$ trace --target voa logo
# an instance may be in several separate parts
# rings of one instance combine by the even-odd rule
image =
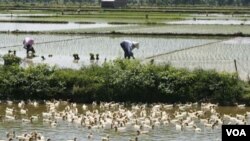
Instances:
[[[240,129],[226,129],[227,135],[229,136],[233,135],[234,136],[246,136],[245,130],[244,129],[238,130]]]

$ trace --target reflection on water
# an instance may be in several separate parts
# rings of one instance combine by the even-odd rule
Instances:
[[[236,37],[238,38],[232,38],[228,40],[222,41],[224,42],[209,45],[205,45],[201,47],[178,52],[162,56],[156,57],[154,58],[156,63],[165,64],[166,64],[166,60],[172,64],[174,66],[180,68],[188,68],[192,70],[194,69],[201,68],[206,70],[213,69],[220,72],[227,72],[234,73],[236,72],[235,68],[234,59],[235,59],[237,63],[236,62],[238,73],[240,78],[244,80],[248,80],[249,78],[250,67],[249,56],[250,50],[249,46],[250,42],[250,38],[246,37],[242,38],[240,37]]]
[[[250,38],[248,37],[243,38],[238,37],[236,38],[235,38],[222,42],[226,44],[243,45],[250,45]]]
[[[192,24],[196,25],[194,24],[210,25],[250,25],[250,21],[236,20],[184,20],[182,21],[175,21],[167,22],[167,24]]]
[[[0,34],[2,41],[1,47],[16,45],[16,47],[10,48],[3,48],[0,50],[0,54],[4,54],[8,52],[9,49],[18,51],[16,56],[25,57],[25,51],[22,46],[22,40],[27,36],[31,36],[36,41],[34,46],[36,53],[39,57],[34,58],[32,62],[39,63],[47,63],[53,65],[55,64],[59,66],[66,67],[75,68],[81,66],[82,64],[87,65],[90,63],[90,53],[99,54],[100,59],[99,62],[103,63],[106,57],[107,61],[112,60],[116,58],[123,58],[124,54],[120,46],[120,42],[124,40],[129,40],[136,41],[140,43],[140,48],[134,50],[134,56],[138,59],[142,60],[147,57],[175,50],[177,50],[197,45],[200,45],[216,41],[215,39],[206,39],[184,38],[165,37],[133,36],[90,36],[82,36],[42,35],[26,35],[22,34],[18,35],[8,34]],[[73,63],[73,54],[75,53],[79,54],[80,59],[78,64]],[[45,56],[46,60],[42,61],[41,56]],[[40,44],[37,43],[50,42],[52,43]],[[53,54],[53,57],[49,58],[48,55]],[[78,39],[76,40],[67,40],[69,39]],[[52,42],[60,40],[60,42]]]
[[[205,70],[214,69],[220,72],[225,71],[235,73],[235,68],[234,59],[236,59],[238,72],[241,79],[246,80],[249,78],[250,67],[249,56],[250,50],[249,46],[250,42],[250,38],[246,37],[239,37],[208,45],[203,45],[205,44],[219,41],[219,39],[205,38],[197,38],[185,37],[181,38],[171,37],[135,36],[91,36],[47,35],[37,35],[21,34],[17,35],[9,34],[0,34],[1,42],[0,51],[0,55],[3,55],[7,53],[9,49],[17,51],[17,56],[24,58],[26,55],[22,45],[22,42],[25,37],[30,36],[35,39],[35,48],[37,57],[22,64],[27,67],[30,62],[35,64],[40,63],[45,63],[51,65],[56,65],[60,67],[73,68],[79,68],[90,64],[90,53],[99,54],[100,59],[98,60],[98,64],[102,64],[105,60],[110,61],[119,58],[123,58],[124,54],[120,46],[120,42],[123,40],[130,40],[139,42],[141,48],[133,50],[135,58],[143,62],[151,61],[149,60],[153,58],[155,63],[165,64],[170,63],[174,66],[183,68],[194,69],[200,68]],[[73,61],[73,54],[79,54],[80,59],[77,63]],[[41,56],[46,57],[43,62]],[[51,53],[54,57],[48,57]],[[0,60],[0,64],[3,64],[3,60]],[[177,50],[183,50],[178,52],[173,52]],[[16,47],[8,47],[13,45]],[[200,46],[193,48],[189,47]],[[171,54],[167,53],[172,52]],[[146,58],[150,57],[150,59]]]
[[[10,20],[15,19],[28,19],[30,17],[45,17],[56,16],[56,14],[36,14],[30,13],[32,14],[25,13],[27,14],[21,13],[23,14],[19,13],[21,14],[14,13],[11,13],[7,14],[0,14],[0,19]]]
[[[240,104],[238,107],[222,107],[212,104],[206,103],[201,105],[196,103],[190,104],[154,104],[150,105],[144,104],[103,103],[99,104],[94,103],[89,105],[55,101],[55,102],[38,103],[34,102],[18,103],[12,103],[9,101],[0,103],[0,113],[1,117],[0,124],[0,137],[4,139],[6,138],[6,133],[12,133],[14,130],[16,135],[21,135],[25,133],[37,132],[43,135],[45,139],[49,138],[55,141],[61,141],[76,138],[80,141],[85,141],[89,140],[98,141],[109,135],[110,140],[128,141],[130,139],[134,140],[137,137],[141,141],[164,141],[169,140],[173,141],[188,140],[197,141],[201,140],[206,141],[219,141],[221,138],[221,124],[250,124],[250,108]],[[87,139],[90,134],[92,134],[91,139]],[[32,122],[30,119],[32,116]]]
[[[80,29],[97,28],[113,27],[122,26],[120,25],[113,25],[105,23],[87,24],[68,23],[67,24],[55,23],[54,24],[48,23],[50,24],[44,23],[8,23],[0,23],[0,31],[36,31],[44,31],[59,30],[76,29]],[[124,24],[123,26],[125,26]]]

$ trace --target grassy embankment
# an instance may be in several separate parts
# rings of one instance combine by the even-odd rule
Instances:
[[[78,13],[74,11],[69,12],[65,11],[64,12],[60,11],[56,11],[48,13],[46,12],[44,13],[39,11],[34,10],[31,10],[29,14],[33,14],[37,14],[40,12],[40,14],[52,14],[47,16],[46,15],[42,16],[33,15],[26,16],[25,15],[26,19],[20,21],[44,21],[42,22],[50,21],[50,22],[54,21],[58,21],[79,22],[84,22],[88,21],[93,22],[124,23],[139,23],[137,24],[160,23],[164,20],[179,20],[183,19],[187,16],[189,15],[185,14],[171,13],[153,12],[139,12],[111,11],[106,11],[102,10],[94,11],[85,11]],[[8,12],[4,11],[0,12],[2,13],[11,14],[28,14],[25,11],[21,12],[23,11],[8,10]],[[18,16],[20,19],[25,16]],[[19,20],[15,20],[13,21],[17,21]],[[26,18],[28,17],[29,19]]]
[[[76,102],[108,101],[127,102],[167,102],[171,103],[180,102],[217,102],[223,105],[231,105],[236,102],[240,103],[242,102],[250,104],[250,99],[245,87],[249,87],[247,83],[237,79],[237,74],[222,73],[218,73],[214,71],[208,71],[200,70],[190,71],[183,69],[177,69],[168,65],[162,66],[151,64],[142,64],[137,61],[119,60],[112,61],[101,66],[96,66],[94,65],[77,70],[67,69],[62,69],[45,66],[40,66],[30,67],[25,69],[18,66],[0,66],[0,95],[1,99],[24,99],[22,100],[33,99],[39,100],[48,99],[69,99]]]

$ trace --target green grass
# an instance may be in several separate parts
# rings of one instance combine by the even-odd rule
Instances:
[[[180,20],[185,18],[189,15],[168,14],[147,14],[148,16],[148,18],[146,18],[146,14],[138,13],[130,14],[132,13],[121,13],[123,14],[117,13],[98,13],[100,14],[93,13],[95,14],[90,13],[74,14],[67,13],[63,15],[54,16],[40,17],[31,17],[30,20],[36,20],[55,21],[92,21],[115,22],[121,22],[121,21],[129,23],[143,23],[149,21],[160,22],[168,20]]]
[[[28,9],[24,10],[13,10],[3,9],[5,10],[1,9],[0,12],[2,14],[12,14],[10,13],[15,14],[53,14],[54,12],[53,11],[41,10],[31,10],[33,9],[27,10]]]
[[[159,22],[165,20],[179,20],[188,17],[188,14],[171,13],[159,12],[140,12],[120,11],[101,11],[103,10],[95,11],[83,11],[79,13],[76,13],[76,11],[70,11],[64,10],[63,15],[62,13],[62,9],[57,11],[43,10],[1,10],[0,13],[5,14],[11,14],[9,13],[16,14],[54,14],[54,16],[41,16],[43,17],[35,16],[25,16],[30,18],[30,20],[34,20],[45,21],[86,21],[86,19],[93,21],[98,20],[102,20],[108,22],[115,22],[123,20],[124,21],[136,23],[137,22],[141,23],[150,20],[155,22]]]

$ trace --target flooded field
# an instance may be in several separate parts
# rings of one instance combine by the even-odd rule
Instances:
[[[191,16],[185,19],[190,19],[194,18],[199,19],[214,20],[248,20],[250,19],[250,15],[248,14],[225,14],[213,13],[215,14],[209,13],[205,14],[201,13],[199,14],[195,14],[189,15]]]
[[[34,16],[38,17],[42,17],[47,16],[45,17],[51,16],[55,16],[55,14],[13,14],[9,13],[11,14],[0,14],[0,20],[26,20],[30,18],[28,17]]]
[[[182,14],[177,13],[166,17],[167,12],[162,14],[156,13],[141,13],[137,15],[120,13],[98,13],[92,12],[81,13],[76,11],[65,13],[61,11],[53,14],[49,13],[39,14],[39,11],[23,10],[9,10],[0,15],[0,32],[13,31],[37,32],[52,31],[60,33],[94,33],[95,35],[76,35],[22,34],[0,34],[1,41],[0,48],[0,64],[4,64],[2,56],[13,50],[17,51],[16,55],[22,58],[22,67],[38,64],[46,64],[60,67],[77,69],[94,63],[98,64],[124,57],[124,53],[120,46],[120,41],[129,40],[139,42],[139,49],[133,50],[135,58],[143,63],[153,62],[159,64],[170,64],[177,68],[215,70],[222,72],[238,72],[241,79],[246,80],[250,78],[250,64],[249,60],[250,48],[250,37],[227,38],[223,37],[204,37],[192,36],[186,37],[154,36],[158,34],[207,34],[233,34],[238,33],[250,36],[250,14],[244,14]],[[22,140],[51,141],[119,141],[221,141],[221,126],[229,124],[250,125],[250,108],[242,104],[235,103],[236,106],[224,107],[209,103],[197,103],[177,104],[160,103],[150,104],[102,102],[89,104],[77,103],[71,103],[67,101],[0,101],[0,140],[7,140],[11,139],[15,141]],[[28,36],[35,40],[34,46],[37,57],[30,59],[26,59],[26,51],[22,46],[23,39]],[[128,34],[127,36],[111,35],[100,35],[96,33],[119,33],[119,32]],[[99,55],[99,60],[90,61],[90,54]],[[79,54],[80,60],[74,62],[72,54]],[[134,34],[150,34],[150,36],[135,36]],[[33,20],[37,22],[41,20],[41,23],[32,23]],[[119,24],[108,24],[113,22]]]
[[[46,63],[52,65],[57,65],[60,67],[76,68],[93,63],[89,60],[90,56],[89,53],[99,54],[99,60],[94,62],[101,64],[105,61],[108,61],[119,58],[123,58],[123,52],[119,44],[123,40],[128,39],[136,41],[140,43],[140,48],[134,50],[135,57],[144,62],[150,59],[147,58],[154,59],[156,63],[170,63],[177,67],[182,67],[192,69],[196,68],[211,69],[215,69],[219,71],[235,72],[234,60],[237,60],[238,71],[242,79],[247,79],[250,72],[249,56],[250,50],[249,51],[250,40],[248,37],[242,38],[243,37],[225,39],[225,38],[218,39],[208,38],[192,38],[188,37],[184,38],[166,37],[135,36],[130,37],[122,36],[80,36],[46,35],[32,35],[36,43],[34,46],[36,50],[37,57],[27,63],[24,60],[23,65],[25,66],[31,63]],[[2,41],[0,53],[2,55],[6,54],[9,50],[17,50],[17,56],[24,58],[26,55],[22,45],[22,41],[27,35],[11,35],[1,34]],[[78,63],[73,62],[73,54],[75,53],[79,54],[80,58]],[[42,61],[41,56],[45,56],[46,60]],[[54,57],[47,57],[51,54]],[[200,47],[191,48],[198,45]]]
[[[94,61],[94,63],[102,64],[105,61],[113,60],[119,58],[123,58],[124,54],[119,44],[123,40],[128,39],[136,41],[140,43],[140,48],[133,51],[136,58],[142,62],[146,62],[153,58],[156,63],[165,64],[169,63],[177,67],[192,69],[200,68],[205,69],[214,69],[218,71],[236,72],[234,61],[235,59],[237,62],[237,69],[242,79],[248,79],[250,71],[249,55],[250,51],[249,49],[250,41],[249,37],[227,38],[216,39],[212,38],[199,38],[185,37],[181,38],[171,37],[133,36],[129,37],[125,36],[80,36],[46,35],[32,35],[36,42],[34,46],[38,56],[31,60],[23,61],[23,66],[26,66],[30,64],[45,63],[51,65],[56,65],[60,67],[75,68],[79,68],[93,63],[90,59],[90,53],[99,54],[99,60]],[[0,34],[2,41],[0,53],[2,55],[6,54],[9,50],[17,50],[17,56],[25,59],[26,53],[22,45],[22,41],[27,35]],[[73,54],[79,54],[80,59],[77,63],[73,61]],[[43,62],[41,56],[46,57]],[[51,55],[54,57],[47,57]],[[3,60],[1,62],[3,65]]]
[[[169,25],[151,26],[141,26],[135,29],[117,29],[116,31],[120,32],[129,33],[154,33],[152,34],[159,33],[164,33],[169,34],[167,33],[174,34],[218,34],[226,34],[224,35],[231,34],[240,33],[240,32],[244,34],[250,34],[250,29],[248,25],[226,25],[218,24],[216,25],[210,24],[203,25],[205,24],[167,24]]]
[[[174,21],[166,23],[168,24],[190,24],[197,25],[195,24],[211,25],[250,25],[250,21],[238,20],[184,20],[182,21]]]
[[[122,25],[114,25],[113,25],[105,23],[101,23],[87,24],[69,23],[52,23],[54,24],[48,23],[10,23],[6,22],[8,23],[0,23],[0,31],[48,31],[61,30],[78,29],[82,29],[99,28],[116,27],[118,27]],[[123,25],[122,26],[126,26],[127,25]]]
[[[127,141],[131,139],[133,141],[137,139],[139,141],[164,141],[168,140],[175,141],[181,140],[204,141],[221,141],[221,124],[250,124],[250,108],[243,105],[239,105],[234,107],[221,107],[215,104],[207,103],[173,104],[127,104],[121,103],[79,104],[62,101],[31,102],[15,102],[9,101],[0,103],[0,113],[1,117],[0,122],[0,139],[7,139],[6,134],[10,138],[15,136],[15,138],[26,138],[28,139],[36,134],[36,137],[40,137],[45,140],[50,139],[53,141],[64,141],[76,138],[77,141],[88,141],[86,140],[98,141],[107,138],[114,140]]]
[[[195,69],[195,68],[210,69],[216,69],[217,71],[236,72],[236,70],[234,60],[236,60],[237,69],[239,74],[242,79],[248,79],[249,77],[250,70],[249,55],[250,51],[249,48],[250,42],[250,38],[243,38],[237,37],[239,38],[232,38],[215,44],[209,45],[205,45],[201,47],[173,53],[171,54],[154,57],[155,61],[159,63],[166,63],[166,59],[171,64],[177,67]]]
[[[105,59],[109,61],[118,58],[123,58],[124,54],[120,46],[120,42],[123,40],[128,39],[136,41],[140,43],[140,49],[135,49],[134,52],[136,58],[142,60],[143,60],[147,57],[159,54],[163,52],[167,52],[171,51],[190,47],[190,46],[206,44],[207,43],[217,41],[216,39],[206,39],[184,38],[156,37],[144,36],[133,36],[129,37],[125,36],[75,36],[43,35],[31,35],[35,40],[35,44],[34,46],[39,57],[33,59],[34,62],[47,63],[54,65],[55,64],[65,67],[72,67],[74,68],[78,66],[78,68],[83,65],[87,65],[90,63],[89,58],[89,53],[99,54],[100,58],[99,62],[103,62]],[[0,47],[9,47],[7,48],[2,48],[0,51],[1,55],[7,53],[9,49],[15,49],[17,52],[17,56],[24,58],[26,53],[22,45],[22,41],[25,37],[30,35],[11,35],[1,34],[0,36],[3,41]],[[78,64],[73,63],[73,53],[78,53],[80,57],[80,60]],[[45,56],[46,60],[42,62],[40,56]],[[46,57],[50,54],[54,55],[52,58]],[[13,46],[17,46],[12,48],[7,46]],[[51,42],[49,43],[42,43],[44,42]],[[71,38],[73,40],[67,40]]]
[[[101,18],[91,17],[72,17],[68,16],[60,15],[60,13],[48,13],[42,14],[34,13],[32,14],[27,11],[23,13],[15,13],[11,14],[10,12],[4,14],[0,14],[0,31],[34,31],[38,32],[47,31],[53,31],[65,33],[99,33],[101,32],[108,33],[116,31],[116,32],[129,33],[156,33],[187,34],[233,34],[237,33],[250,34],[249,22],[250,18],[249,14],[188,14],[179,19],[170,19],[167,16],[165,20],[163,17],[155,21],[150,21],[142,19],[129,19],[128,17],[124,19]],[[126,23],[124,24],[110,24],[108,23]],[[79,24],[79,22],[86,23],[84,24]],[[35,21],[38,23],[29,23]],[[57,23],[59,22],[67,22],[65,23]],[[143,14],[139,16],[144,16]],[[50,22],[52,23],[45,23]]]

